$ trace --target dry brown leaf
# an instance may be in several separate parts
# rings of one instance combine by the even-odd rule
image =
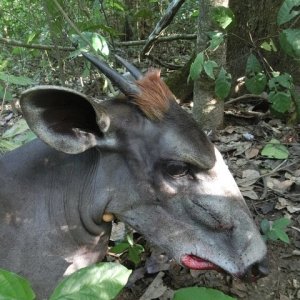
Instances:
[[[298,212],[300,211],[300,206],[295,206],[294,203],[282,197],[280,197],[279,196],[278,201],[275,207],[277,210],[281,210],[286,208],[289,213],[293,213]]]
[[[295,182],[291,180],[287,180],[281,181],[275,178],[270,177],[266,177],[267,187],[273,190],[279,191],[281,192],[285,192],[289,190],[291,186],[291,185]]]
[[[247,159],[250,159],[256,157],[259,153],[259,149],[254,147],[252,147],[250,148],[245,151],[245,155]]]
[[[150,300],[158,298],[164,294],[166,292],[167,288],[163,283],[162,276],[163,278],[164,274],[163,272],[159,272],[155,278],[149,286],[145,292],[140,298],[140,300]]]

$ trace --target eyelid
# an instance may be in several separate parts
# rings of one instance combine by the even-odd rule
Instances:
[[[166,161],[165,164],[164,170],[168,176],[169,176],[175,179],[181,178],[186,176],[190,174],[191,170],[190,165],[187,163],[182,161],[170,160],[168,161]]]

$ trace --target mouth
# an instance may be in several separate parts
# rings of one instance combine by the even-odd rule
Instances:
[[[221,271],[221,268],[214,264],[208,261],[194,255],[184,255],[181,259],[181,263],[186,267],[190,269],[197,270],[214,270]]]
[[[232,276],[240,279],[247,282],[255,282],[260,278],[267,276],[269,273],[269,271],[266,260],[263,260],[250,266],[249,267],[244,273],[232,274],[231,273]],[[220,267],[211,262],[197,256],[191,254],[189,255],[184,255],[181,259],[181,264],[186,267],[190,269],[197,270],[215,270],[219,272],[226,273],[228,273]]]

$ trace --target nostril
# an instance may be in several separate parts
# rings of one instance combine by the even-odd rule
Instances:
[[[263,260],[259,262],[252,265],[250,272],[252,273],[252,277],[256,278],[256,279],[264,277],[268,275],[269,274],[269,270],[268,265],[266,260]]]

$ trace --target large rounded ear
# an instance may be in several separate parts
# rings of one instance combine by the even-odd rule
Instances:
[[[80,153],[90,148],[103,143],[104,137],[102,128],[108,129],[110,121],[109,116],[97,106],[97,116],[92,105],[84,95],[70,89],[53,86],[40,86],[29,89],[21,95],[20,104],[25,118],[29,126],[41,139],[52,147],[63,152],[73,154]]]

